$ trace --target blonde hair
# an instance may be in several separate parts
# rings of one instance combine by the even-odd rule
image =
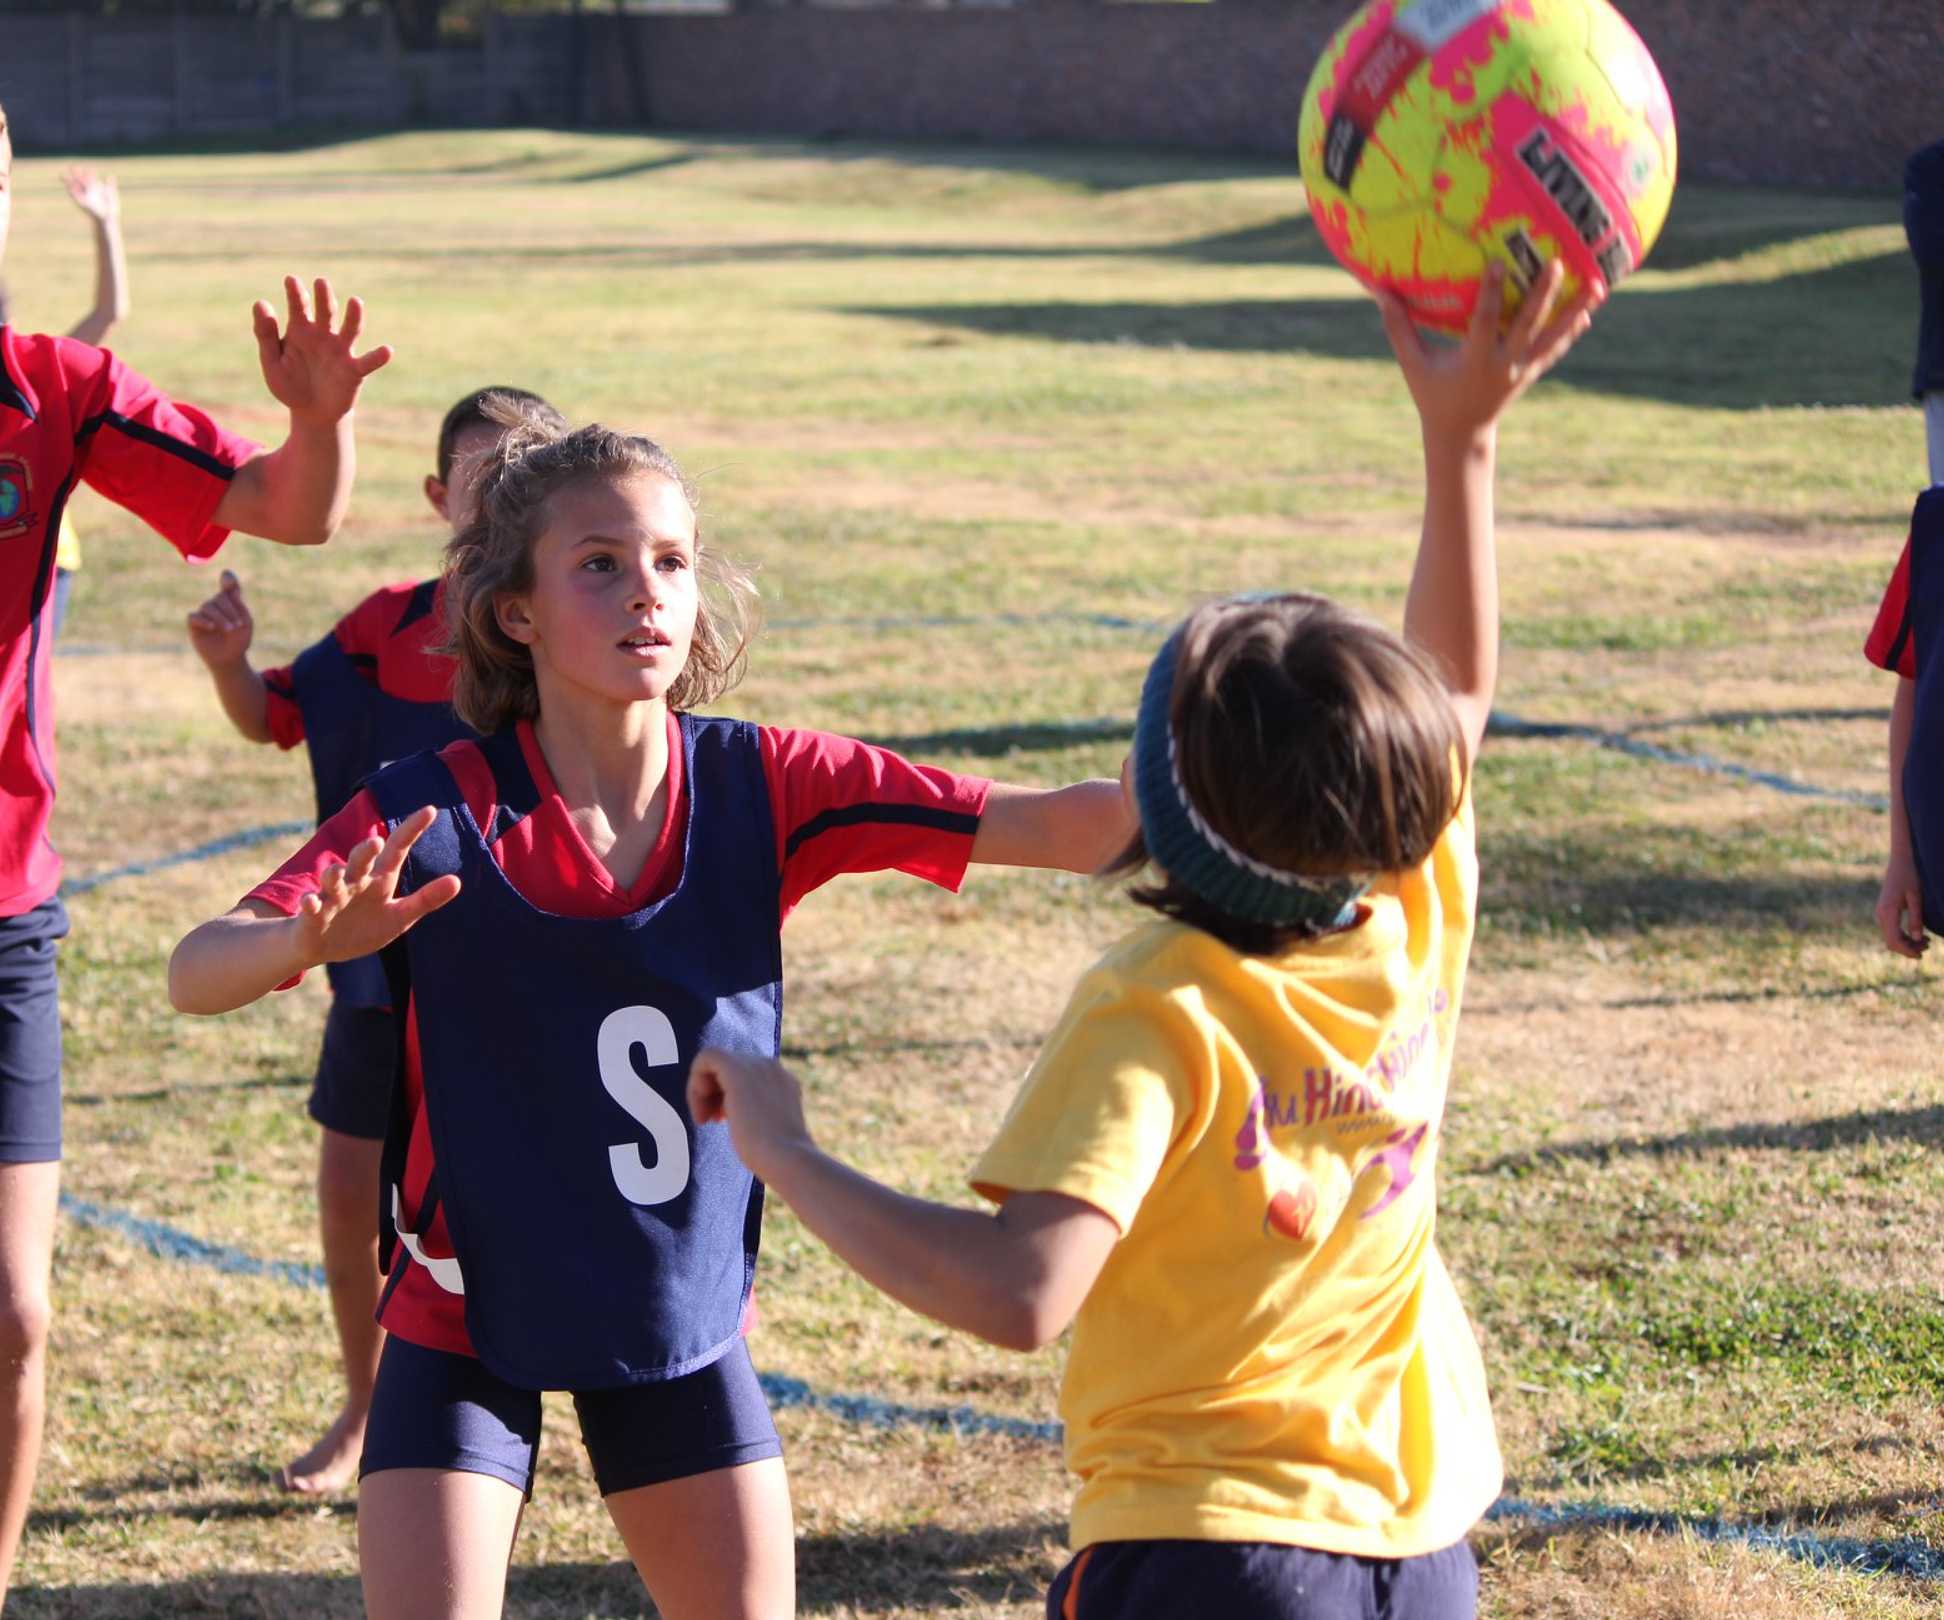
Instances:
[[[592,424],[568,432],[513,400],[487,401],[482,415],[507,429],[483,467],[476,516],[446,547],[442,598],[447,637],[437,650],[456,659],[452,704],[462,720],[484,734],[539,713],[539,695],[530,651],[503,631],[496,610],[500,597],[531,590],[533,549],[546,525],[549,502],[565,487],[589,479],[612,481],[643,475],[665,478],[695,506],[695,492],[669,454],[651,439]],[[757,619],[756,589],[748,573],[704,545],[698,531],[695,563],[701,592],[688,660],[665,696],[671,709],[686,710],[714,701],[741,681]]]

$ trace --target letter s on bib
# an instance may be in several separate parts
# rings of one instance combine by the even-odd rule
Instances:
[[[676,1037],[669,1019],[655,1007],[641,1005],[619,1008],[604,1019],[597,1037],[597,1055],[603,1086],[614,1101],[646,1130],[657,1148],[654,1167],[645,1165],[637,1142],[616,1143],[608,1149],[615,1184],[626,1199],[640,1205],[660,1204],[681,1195],[690,1178],[690,1154],[685,1121],[678,1111],[639,1076],[633,1064],[632,1048],[642,1046],[647,1067],[675,1065],[679,1060]]]

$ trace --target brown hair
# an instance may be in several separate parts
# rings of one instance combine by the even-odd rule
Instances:
[[[562,413],[542,396],[524,388],[496,385],[477,389],[460,398],[448,410],[441,423],[435,449],[436,476],[441,483],[449,482],[459,434],[473,427],[504,427],[508,409],[522,418],[543,422],[558,433],[565,434],[570,426]]]
[[[443,600],[447,636],[439,650],[457,659],[452,704],[465,723],[486,734],[538,713],[539,697],[530,651],[506,635],[497,618],[498,599],[532,589],[532,549],[546,527],[548,503],[561,489],[585,479],[617,480],[645,475],[668,479],[695,505],[695,493],[669,454],[654,441],[594,424],[564,432],[512,404],[487,403],[487,419],[509,428],[483,468],[476,518],[446,547]],[[713,701],[741,680],[756,619],[756,590],[748,574],[703,544],[698,531],[696,557],[700,600],[688,660],[665,696],[671,709],[685,710]]]
[[[1194,611],[1180,629],[1170,701],[1170,727],[1180,787],[1206,826],[1240,853],[1273,869],[1316,879],[1368,877],[1414,867],[1426,859],[1458,808],[1464,739],[1444,681],[1426,654],[1375,622],[1319,596],[1296,594],[1212,602]],[[1327,931],[1327,925],[1259,923],[1228,915],[1158,866],[1154,881],[1129,892],[1137,902],[1215,935],[1247,954],[1270,954]],[[1147,842],[1139,831],[1104,874],[1129,875],[1150,862]]]

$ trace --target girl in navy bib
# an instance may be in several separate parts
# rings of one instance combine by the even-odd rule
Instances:
[[[803,895],[839,872],[899,868],[955,889],[969,860],[1093,870],[1123,843],[1129,826],[1114,782],[1025,791],[920,766],[850,739],[694,715],[742,673],[747,584],[700,543],[689,491],[673,461],[653,443],[594,426],[564,435],[526,423],[510,431],[482,485],[478,518],[449,547],[443,597],[455,663],[454,708],[483,735],[389,766],[235,910],[188,935],[170,963],[171,999],[185,1012],[225,1012],[331,962],[383,951],[394,1005],[407,1008],[381,1194],[388,1282],[379,1313],[387,1338],[361,1468],[359,1533],[366,1602],[374,1618],[496,1615],[539,1438],[540,1390],[570,1389],[603,1498],[663,1616],[778,1616],[793,1609],[793,1540],[781,1449],[744,1343],[763,1199],[720,1125],[697,1127],[684,1097],[688,1061],[705,1045],[772,1059],[781,1043],[780,921]]]

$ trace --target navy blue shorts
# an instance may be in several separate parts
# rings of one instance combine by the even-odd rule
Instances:
[[[397,1025],[390,1009],[348,1005],[334,996],[327,1014],[318,1066],[308,1106],[310,1117],[322,1126],[350,1137],[382,1141],[388,1132],[392,1086],[397,1057]]]
[[[62,1059],[55,944],[68,933],[68,916],[60,900],[51,898],[29,912],[0,919],[0,1163],[58,1162],[62,1149],[61,1108]]]
[[[400,1468],[428,1468],[485,1474],[506,1481],[530,1497],[542,1419],[541,1393],[506,1384],[474,1357],[419,1347],[391,1335],[384,1343],[359,1476]],[[727,1353],[703,1369],[668,1381],[574,1394],[581,1433],[602,1496],[781,1455],[781,1444],[744,1341],[739,1338]]]
[[[1175,1620],[1188,1615],[1220,1616],[1224,1620],[1472,1620],[1476,1613],[1477,1566],[1469,1545],[1462,1541],[1438,1552],[1394,1560],[1371,1559],[1279,1544],[1176,1540],[1101,1542],[1082,1550],[1056,1577],[1045,1601],[1048,1620]]]

